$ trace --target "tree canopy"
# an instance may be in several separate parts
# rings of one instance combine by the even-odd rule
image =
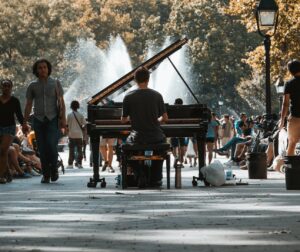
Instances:
[[[192,72],[192,88],[203,103],[216,107],[219,99],[223,100],[225,106],[230,107],[238,112],[242,110],[253,112],[257,111],[261,112],[262,106],[256,106],[264,102],[263,90],[264,49],[261,44],[262,38],[257,34],[254,13],[257,0],[245,0],[241,1],[231,0],[126,0],[11,0],[0,2],[1,13],[0,18],[0,78],[11,78],[22,97],[24,89],[32,78],[31,67],[35,60],[42,57],[48,58],[52,62],[57,73],[61,74],[74,65],[65,58],[65,52],[77,43],[79,39],[93,39],[98,47],[107,49],[111,37],[121,36],[127,47],[134,66],[138,65],[144,60],[148,47],[161,48],[166,38],[176,39],[185,36],[189,38],[188,49]],[[279,77],[287,77],[286,64],[289,59],[299,57],[300,2],[289,0],[277,0],[279,7],[279,22],[278,29],[272,41],[271,56],[272,78],[273,82]],[[72,80],[72,76],[67,76],[64,82],[66,88]]]

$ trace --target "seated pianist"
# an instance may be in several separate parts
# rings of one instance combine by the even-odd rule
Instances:
[[[128,93],[123,100],[123,107],[121,121],[123,123],[131,122],[132,131],[131,132],[127,139],[127,143],[146,144],[158,144],[166,142],[166,138],[159,124],[166,122],[168,118],[162,95],[153,89],[148,88],[148,86],[150,75],[149,71],[143,67],[139,67],[134,74],[134,78],[138,86],[138,88]],[[156,161],[152,161],[149,173],[151,177],[146,177],[145,169],[139,169],[139,165],[138,162],[132,162],[131,167],[133,168],[134,174],[137,179],[139,188],[143,188],[149,186],[162,186],[162,169],[163,161],[158,160]]]

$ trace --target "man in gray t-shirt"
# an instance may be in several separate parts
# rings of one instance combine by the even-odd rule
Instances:
[[[63,96],[63,90],[59,81],[50,77],[52,67],[49,61],[44,59],[41,59],[34,63],[33,68],[33,73],[37,78],[35,81],[31,82],[27,89],[26,96],[26,101],[24,117],[24,121],[27,122],[33,106],[34,104],[34,112],[33,127],[36,137],[38,150],[39,152],[42,166],[43,176],[41,183],[49,183],[51,178],[52,183],[58,179],[57,160],[58,155],[57,148],[59,136],[59,132],[58,128],[65,129],[66,125],[65,106]],[[23,127],[24,132],[29,131],[26,122]],[[58,125],[58,117],[60,117],[60,125]],[[60,108],[58,112],[58,103]]]
[[[160,123],[167,121],[168,118],[162,95],[156,91],[148,88],[148,84],[150,76],[149,72],[146,68],[140,67],[135,73],[135,79],[139,88],[131,92],[126,95],[123,102],[123,108],[121,120],[124,124],[130,120],[132,127],[132,131],[127,140],[127,142],[152,144],[155,143],[161,143],[165,141],[165,136],[160,127]],[[151,183],[154,185],[161,183],[162,173],[162,161],[153,161],[151,172]],[[140,171],[138,167],[133,167],[137,176],[141,176]],[[142,187],[145,185],[138,185]]]

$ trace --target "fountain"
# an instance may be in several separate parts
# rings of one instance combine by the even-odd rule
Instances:
[[[76,69],[76,78],[65,93],[64,97],[67,109],[72,100],[76,99],[76,100],[80,101],[82,113],[86,113],[86,103],[90,97],[104,88],[132,69],[130,58],[123,40],[118,35],[115,39],[111,38],[109,48],[105,51],[97,47],[95,41],[90,39],[90,40],[79,39],[75,47],[66,52],[65,56],[69,62],[72,62]]]
[[[95,41],[90,39],[89,40],[79,39],[77,45],[73,48],[67,51],[65,55],[66,59],[74,65],[75,69],[75,79],[64,95],[66,106],[68,109],[70,102],[74,99],[80,101],[81,106],[81,110],[85,115],[86,111],[86,103],[89,98],[128,72],[132,70],[130,59],[125,44],[119,35],[115,38],[110,38],[110,47],[106,50],[102,50],[96,46]],[[151,74],[149,86],[162,94],[166,103],[173,104],[175,99],[181,97],[186,105],[191,98],[187,89],[182,81],[167,59],[159,65],[159,67]],[[169,57],[189,84],[189,68],[186,59],[186,47],[182,48]],[[167,38],[161,50],[171,44],[170,39]],[[125,93],[115,99],[115,101],[122,101],[125,95]],[[148,53],[149,58],[155,53],[150,49]],[[130,90],[136,88],[134,85]]]
[[[172,66],[170,62],[166,58],[159,66],[151,75],[150,80],[149,87],[154,89],[161,93],[163,96],[165,103],[174,104],[175,98],[181,98],[185,104],[191,103],[195,103],[195,101],[191,99],[191,97],[188,90],[183,82]],[[186,54],[186,46],[177,51],[169,57],[172,61],[183,77],[191,87],[190,82],[189,63],[188,65]],[[167,38],[161,50],[167,47],[171,43],[169,38]],[[154,51],[150,49],[148,53],[148,57],[152,57]]]

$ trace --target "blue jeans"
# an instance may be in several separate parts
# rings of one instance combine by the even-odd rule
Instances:
[[[51,175],[51,171],[55,171],[57,169],[58,149],[57,151],[59,133],[58,126],[58,120],[56,116],[54,119],[50,120],[46,119],[43,122],[34,117],[33,124],[33,128],[35,132],[38,150],[40,154],[40,158],[42,167],[43,175],[48,177]]]
[[[231,159],[233,159],[236,147],[237,144],[240,143],[248,141],[246,139],[234,136],[232,139],[221,148],[220,149],[221,151],[225,151],[229,149],[230,147],[231,149]]]

